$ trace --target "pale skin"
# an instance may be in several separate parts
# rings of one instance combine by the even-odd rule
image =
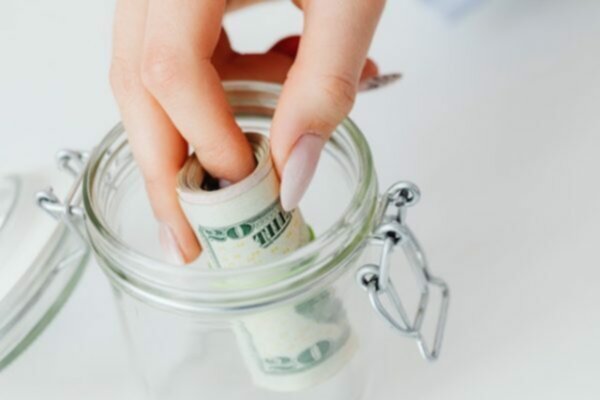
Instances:
[[[302,193],[312,174],[298,178],[298,171],[286,171],[285,167],[290,158],[303,159],[293,152],[301,138],[309,134],[314,145],[304,146],[320,152],[321,140],[325,141],[352,108],[359,83],[378,74],[376,65],[367,58],[367,53],[386,0],[295,0],[294,4],[304,12],[304,26],[301,38],[293,37],[280,40],[268,52],[261,54],[239,54],[232,49],[222,26],[223,15],[229,10],[246,6],[261,0],[117,0],[114,24],[111,82],[134,155],[143,175],[151,204],[156,218],[174,240],[183,262],[193,261],[200,253],[200,247],[179,205],[175,188],[175,178],[185,159],[190,145],[204,168],[212,175],[234,183],[247,176],[254,169],[254,161],[249,144],[234,120],[220,80],[247,79],[283,83],[283,91],[275,113],[271,131],[272,153],[276,168],[282,180],[282,191],[293,192],[291,206]],[[317,155],[306,159],[313,164],[319,159]]]

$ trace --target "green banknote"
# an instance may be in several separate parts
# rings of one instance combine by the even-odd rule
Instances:
[[[247,137],[253,147],[257,165],[253,173],[241,182],[221,188],[217,180],[207,175],[194,155],[190,156],[178,176],[178,191],[181,204],[213,268],[241,268],[259,265],[275,260],[305,245],[312,239],[312,234],[298,209],[288,212],[281,207],[279,196],[279,182],[271,159],[268,137],[255,133],[246,133]],[[281,391],[295,391],[315,386],[335,374],[350,360],[356,349],[356,340],[341,302],[330,288],[294,304],[242,316],[235,330],[241,353],[256,384],[267,389]]]

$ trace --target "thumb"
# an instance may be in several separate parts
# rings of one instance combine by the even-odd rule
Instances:
[[[295,65],[290,72],[283,89],[275,114],[271,130],[271,138],[273,158],[281,179],[281,201],[284,209],[291,210],[297,206],[308,186],[316,170],[322,149],[336,127],[349,113],[354,103],[357,91],[361,68],[356,71],[341,71],[328,74],[318,70]]]
[[[384,4],[384,0],[347,0],[343,2],[317,1],[304,1],[305,25],[296,60],[289,73],[276,109],[271,129],[271,139],[273,159],[281,178],[281,202],[284,209],[289,210],[295,208],[306,190],[315,172],[322,148],[336,127],[346,116],[354,104],[360,77],[366,62],[368,49]]]

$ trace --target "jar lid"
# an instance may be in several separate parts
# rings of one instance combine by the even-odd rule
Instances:
[[[36,192],[51,184],[58,195],[65,194],[72,184],[72,180],[65,172],[60,172],[53,166],[38,166],[17,172],[0,172],[0,371],[21,354],[24,349],[33,342],[49,323],[67,299],[75,286],[87,260],[88,250],[84,242],[62,222],[52,218],[39,208],[36,201]]]

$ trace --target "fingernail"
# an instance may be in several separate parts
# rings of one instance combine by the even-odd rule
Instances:
[[[320,157],[321,151],[325,144],[324,139],[318,135],[314,134],[305,134],[298,139],[287,161],[282,174],[281,191],[281,203],[284,210],[290,211],[296,208],[307,189],[310,182],[314,174]]]
[[[167,261],[173,264],[178,265],[184,265],[185,263],[183,256],[179,247],[178,243],[172,230],[168,225],[164,223],[160,223],[159,230],[159,240],[165,256]]]
[[[363,92],[380,88],[390,85],[394,83],[399,80],[403,75],[399,73],[391,73],[387,74],[379,75],[372,77],[360,82],[359,87],[359,91]]]

